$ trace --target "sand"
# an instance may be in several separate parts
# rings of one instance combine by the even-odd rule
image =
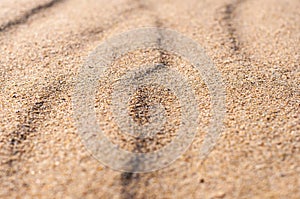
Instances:
[[[31,0],[12,1],[2,0],[0,4],[0,180],[0,198],[300,198],[300,57],[300,2],[296,0],[277,1],[273,0],[231,0],[147,1],[121,0],[115,1],[45,0],[41,1]],[[103,166],[86,150],[76,129],[73,114],[72,97],[77,75],[86,58],[100,43],[117,34],[140,27],[154,27],[168,28],[177,31],[199,43],[204,49],[222,75],[226,89],[226,103],[227,111],[224,130],[215,147],[202,164],[197,164],[197,155],[210,119],[209,94],[201,79],[193,76],[193,67],[187,63],[181,72],[195,79],[193,86],[199,100],[200,117],[199,132],[188,151],[169,167],[151,173],[137,174],[115,171]],[[99,87],[99,93],[108,93],[109,81],[103,80]],[[110,136],[114,129],[112,124],[106,131]],[[176,109],[172,118],[176,121]]]

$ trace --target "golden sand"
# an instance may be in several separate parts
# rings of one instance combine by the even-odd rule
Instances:
[[[0,198],[296,198],[300,197],[300,60],[300,2],[296,0],[279,1],[273,0],[225,0],[207,1],[191,0],[187,1],[169,0],[156,1],[122,0],[115,1],[47,0],[40,1],[32,0],[11,1],[1,0],[0,5],[0,181]],[[191,38],[202,46],[217,68],[222,74],[226,88],[227,105],[226,127],[215,148],[201,165],[196,164],[198,151],[210,119],[209,94],[201,79],[193,71],[193,67],[187,64],[182,68],[175,64],[174,67],[190,78],[199,102],[201,113],[200,130],[188,151],[169,167],[155,172],[144,174],[134,174],[117,172],[103,166],[85,149],[74,125],[72,105],[72,92],[77,74],[87,56],[91,52],[103,41],[119,33],[136,28],[154,26],[172,29]],[[109,92],[108,85],[104,83],[98,89]],[[114,131],[114,125],[107,120],[108,131]],[[177,101],[169,92],[171,102],[165,102],[166,106]],[[176,119],[176,109],[170,117]],[[162,89],[150,93],[158,94]]]

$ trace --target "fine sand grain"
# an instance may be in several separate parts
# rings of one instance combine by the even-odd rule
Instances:
[[[300,49],[300,0],[191,0],[187,1],[171,0],[156,1],[152,0],[97,0],[0,0],[0,198],[197,198],[300,198]],[[169,167],[154,172],[143,174],[122,173],[102,166],[84,147],[77,133],[73,116],[72,96],[78,72],[87,56],[91,52],[102,42],[115,35],[139,27],[160,27],[175,30],[199,43],[204,49],[222,75],[226,89],[226,103],[227,111],[224,130],[215,148],[201,165],[197,164],[197,155],[206,132],[210,116],[210,99],[208,90],[200,77],[188,62],[170,57],[166,58],[167,62],[182,73],[188,76],[195,91],[201,112],[199,130],[195,139],[188,151]],[[112,69],[105,79],[101,80],[96,101],[100,105],[96,108],[99,120],[105,123],[105,132],[112,138],[118,134],[108,114],[104,114],[101,108],[109,105],[110,82],[119,76],[118,72]],[[177,97],[159,87],[154,89],[154,99],[162,95],[166,96],[164,104],[169,107],[170,121],[176,124],[180,111],[176,110]],[[130,67],[124,63],[128,59],[137,63],[142,59],[138,52],[134,52],[123,60],[116,60],[115,64],[121,71]],[[144,147],[145,151],[162,147],[167,141]],[[129,150],[134,150],[132,143],[116,140]],[[156,62],[157,52],[149,52],[148,60]],[[151,87],[140,91],[137,97],[151,91]],[[131,103],[135,104],[137,99],[133,98]],[[133,115],[136,109],[130,109]]]

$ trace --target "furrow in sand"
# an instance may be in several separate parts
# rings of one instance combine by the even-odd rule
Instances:
[[[238,31],[239,31],[236,23],[238,16],[237,8],[242,4],[246,2],[248,0],[235,0],[225,5],[219,10],[216,11],[221,13],[217,13],[217,14],[221,14],[219,18],[220,24],[224,29],[226,31],[227,41],[228,42],[226,42],[230,49],[231,55],[234,57],[241,56],[239,61],[246,61],[244,62],[250,61],[248,57],[246,55],[241,46],[241,40],[240,42]]]
[[[33,140],[35,136],[40,136],[37,131],[40,126],[47,118],[51,111],[55,110],[55,106],[53,106],[53,102],[58,98],[59,94],[65,91],[68,87],[64,79],[59,79],[61,80],[56,80],[48,86],[42,89],[38,94],[40,96],[38,100],[34,103],[25,111],[19,115],[18,122],[19,123],[14,131],[9,134],[7,141],[10,147],[10,155],[6,162],[9,168],[7,170],[6,175],[10,176],[17,172],[17,165],[21,163],[23,155],[29,154],[31,149],[32,140]]]
[[[22,156],[30,153],[31,148],[29,144],[31,139],[34,139],[34,136],[37,136],[39,127],[45,121],[52,110],[55,110],[53,103],[58,96],[62,93],[66,91],[70,87],[66,83],[66,79],[64,78],[57,80],[57,77],[54,82],[49,84],[49,86],[42,88],[40,92],[37,92],[37,96],[40,96],[38,100],[27,109],[24,113],[20,113],[18,117],[18,123],[14,131],[12,131],[6,141],[8,142],[10,152],[3,162],[9,167],[5,171],[6,175],[10,176],[17,172],[18,165],[22,164]],[[87,30],[85,29],[78,33],[70,36],[74,39],[77,37],[83,37],[85,38],[80,46],[84,48],[84,44],[91,42],[94,35],[98,35],[103,32],[98,30],[103,30],[107,31],[116,26],[124,20],[118,20],[117,16],[121,15],[125,15],[128,17],[136,10],[142,9],[143,5],[138,3],[136,6],[128,8],[121,10],[119,14],[113,15],[117,17],[112,18],[112,22],[107,25],[103,24],[99,27],[96,27],[92,30]],[[31,10],[31,14],[24,18],[24,19],[28,20],[29,16],[36,14],[41,10],[48,8],[59,2],[60,1],[52,1],[42,6],[39,6]],[[76,53],[78,50],[72,49],[76,50],[69,53]],[[23,20],[24,23],[27,22]],[[13,24],[17,25],[18,23]]]
[[[19,25],[24,24],[28,21],[31,16],[32,18],[32,16],[42,12],[54,6],[59,3],[63,2],[65,0],[53,0],[41,5],[39,5],[27,11],[22,15],[14,19],[9,21],[4,24],[0,25],[0,32],[4,32],[8,30],[13,28],[14,27]]]
[[[151,177],[155,176],[155,173],[147,174],[143,174],[126,172],[122,172],[120,175],[121,186],[122,186],[120,195],[122,199],[139,198],[147,198],[147,195],[143,193],[143,189],[145,189]],[[168,65],[168,61],[165,54],[161,49],[161,38],[162,36],[160,32],[158,32],[159,37],[157,39],[157,48],[159,51],[159,62],[165,66]],[[163,27],[163,23],[160,19],[158,15],[154,15],[153,19],[155,27],[159,27],[159,28]],[[141,152],[140,149],[141,147],[139,141],[138,141],[134,150],[138,153]],[[135,161],[131,164],[138,166],[140,164],[140,160],[136,159],[138,160],[132,160]],[[144,6],[141,7],[147,10],[148,8],[148,10],[151,8]]]

